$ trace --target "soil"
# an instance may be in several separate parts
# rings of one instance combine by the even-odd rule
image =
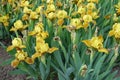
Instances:
[[[6,66],[0,66],[0,80],[26,80],[26,76],[24,75],[10,75],[9,72],[15,69],[13,68],[9,65]],[[0,48],[0,64],[4,61],[10,58],[9,54],[1,47]]]

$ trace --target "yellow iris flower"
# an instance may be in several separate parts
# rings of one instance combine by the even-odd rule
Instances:
[[[117,12],[117,14],[120,14],[120,2],[116,5],[115,5]]]
[[[25,0],[21,0],[20,5],[22,7],[28,7],[29,5],[29,1]]]
[[[102,45],[103,39],[103,37],[101,36],[97,36],[99,37],[93,37],[92,39],[88,40],[84,40],[81,42],[85,43],[88,47],[90,47],[97,49],[99,52],[103,52],[108,53],[108,50],[104,48],[103,47],[103,43]]]
[[[23,22],[20,20],[18,20],[14,23],[14,27],[11,28],[10,31],[14,31],[21,30],[25,29],[28,25],[23,25]]]
[[[57,15],[56,15],[58,19],[63,19],[68,17],[67,14],[68,13],[64,10],[59,10],[58,12],[57,10]]]
[[[40,57],[46,53],[52,53],[57,50],[59,49],[55,47],[49,48],[48,43],[45,43],[44,39],[42,39],[42,38],[37,36],[36,39],[36,45],[35,50],[36,50],[35,54],[32,55],[32,58],[33,60],[37,58],[38,57]]]
[[[63,25],[64,21],[64,19],[68,17],[67,14],[68,13],[64,10],[59,10],[56,12],[56,16],[58,19],[57,23],[59,26]]]
[[[99,11],[95,12],[92,12],[91,15],[93,19],[97,19],[99,17],[98,13]]]
[[[11,66],[15,68],[16,67],[17,67],[20,62],[23,61],[24,61],[29,64],[33,64],[35,62],[31,59],[33,58],[28,57],[27,53],[22,50],[18,51],[17,52],[15,55],[15,59],[12,61]]]
[[[39,15],[44,7],[43,4],[42,6],[38,6],[35,11],[36,11]]]
[[[90,2],[92,3],[88,3],[87,6],[88,11],[89,10],[92,10],[96,8],[94,3]]]
[[[23,13],[28,14],[29,14],[33,11],[27,7],[24,7],[23,12]]]
[[[37,23],[35,26],[34,30],[29,32],[29,35],[33,35],[40,36],[45,39],[48,35],[48,33],[46,32],[44,32],[43,23]]]
[[[49,12],[51,13],[46,14],[46,17],[51,20],[55,18],[56,18],[56,14],[53,12]]]
[[[71,20],[70,25],[76,27],[74,28],[78,29],[83,27],[81,22],[79,18],[74,18],[72,19]]]
[[[113,26],[112,30],[108,32],[110,33],[107,35],[111,36],[114,36],[116,38],[120,38],[120,23],[115,23]]]
[[[39,15],[38,16],[37,12],[33,12],[33,10],[30,14],[30,18],[33,19],[38,19]]]
[[[21,48],[19,49],[24,48],[25,48],[25,45],[22,44],[22,40],[19,38],[14,38],[12,41],[12,45],[10,46],[8,46],[7,51],[9,51],[15,48],[17,49]]]
[[[78,13],[81,13],[79,14],[84,15],[86,12],[86,8],[82,6],[81,6],[79,7],[78,8]]]
[[[84,15],[83,18],[84,22],[88,22],[88,23],[93,21],[92,18],[92,16],[90,15]]]
[[[29,19],[29,15],[28,14],[24,14],[22,17],[22,21],[28,20]]]
[[[3,24],[5,27],[9,25],[8,18],[9,20],[9,16],[8,15],[0,17],[0,22],[3,23]]]
[[[47,6],[46,13],[55,12],[55,5],[53,4],[48,4]]]

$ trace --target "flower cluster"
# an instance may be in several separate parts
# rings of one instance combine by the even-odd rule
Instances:
[[[36,40],[36,44],[35,48],[36,52],[32,55],[33,60],[34,59],[41,56],[46,53],[51,53],[59,49],[55,47],[49,48],[49,47],[48,43],[45,43],[45,39],[48,37],[48,32],[44,31],[43,24],[41,23],[37,23],[35,26],[34,30],[28,33],[30,34],[28,35],[35,36]]]
[[[33,64],[34,62],[32,58],[28,57],[28,56],[27,52],[26,52],[22,49],[27,47],[24,45],[23,44],[21,39],[19,38],[14,38],[13,42],[12,40],[12,45],[7,48],[7,51],[10,51],[14,49],[15,47],[16,51],[15,56],[15,59],[12,61],[11,66],[15,67],[14,68],[18,66],[18,64],[22,61],[24,61],[29,64]]]
[[[57,50],[59,49],[55,47],[50,48],[48,42],[47,44],[45,40],[49,35],[47,31],[44,31],[44,24],[42,23],[42,19],[43,11],[42,11],[44,7],[43,5],[39,6],[33,10],[32,10],[30,2],[27,0],[22,0],[20,1],[12,1],[14,2],[8,1],[10,5],[11,5],[17,2],[21,4],[19,5],[15,5],[17,10],[19,8],[23,14],[21,19],[16,20],[10,30],[10,31],[14,31],[17,35],[16,36],[18,37],[13,39],[12,44],[11,46],[8,46],[7,51],[12,51],[10,50],[16,49],[15,58],[12,62],[11,64],[13,67],[17,67],[20,62],[23,61],[24,61],[29,64],[33,64],[35,59],[42,56],[46,53],[52,53]],[[34,49],[35,47],[35,53],[34,53],[31,55],[28,54],[26,50],[27,47],[24,45],[23,44],[23,40],[25,43],[27,39],[24,40],[24,35],[25,36],[35,37],[35,44]],[[31,28],[29,21],[31,20],[36,21],[35,25],[34,25],[32,30],[29,30],[29,28]],[[1,17],[1,23],[2,21],[4,25],[5,21],[6,23],[8,19],[6,16],[2,16],[4,17]],[[20,37],[18,32],[21,32],[23,36],[23,37],[19,38]],[[27,35],[24,34],[24,31],[27,31]],[[46,10],[50,12],[52,10]],[[30,57],[27,56],[32,56]],[[4,23],[3,21],[4,19]]]
[[[76,3],[77,5],[77,9],[78,7],[77,11],[73,12],[73,15],[78,15],[81,17],[77,18],[79,17],[75,18],[71,18],[70,25],[76,27],[76,29],[83,28],[87,28],[88,27],[90,23],[96,24],[95,18],[96,20],[99,16],[98,15],[99,10],[96,8],[96,4],[98,3],[98,0],[87,0],[87,4],[83,4],[86,2],[83,0],[81,0]]]
[[[17,1],[13,0],[14,1],[9,0],[8,2],[11,6],[12,4],[13,12],[15,15],[17,12],[21,12],[22,14],[21,19],[17,19],[14,23],[10,30],[10,31],[14,31],[16,33],[17,31],[24,32],[26,29],[28,35],[26,36],[31,36],[35,38],[35,44],[34,49],[35,47],[35,53],[32,54],[34,55],[28,55],[28,53],[22,48],[26,48],[26,46],[22,44],[22,42],[21,38],[14,38],[13,42],[12,40],[12,45],[7,48],[7,51],[9,51],[15,48],[16,49],[15,60],[13,60],[11,65],[14,67],[17,67],[19,63],[19,62],[24,61],[28,63],[29,64],[33,64],[35,59],[38,57],[40,57],[47,53],[52,53],[57,50],[59,49],[55,47],[50,48],[48,42],[47,44],[45,40],[49,35],[50,34],[46,31],[44,29],[43,19],[41,18],[45,17],[54,24],[58,26],[64,26],[69,30],[70,27],[73,30],[77,30],[81,28],[85,28],[85,29],[90,25],[96,25],[96,20],[99,16],[98,13],[99,11],[96,6],[98,4],[98,0],[86,0],[88,1],[82,0],[70,1],[69,4],[74,5],[76,5],[76,9],[71,10],[72,8],[72,6],[64,4],[62,2],[58,1],[56,2],[52,0],[42,1],[45,5],[43,4],[38,6],[33,9],[32,10],[33,4],[28,0],[20,0],[22,1],[15,0]],[[97,49],[98,51],[108,53],[107,49],[103,48],[103,43],[102,45],[103,40],[102,36],[98,36],[100,37],[94,37],[90,40],[83,40],[84,43],[89,47],[91,47]],[[1,20],[0,23],[1,22],[6,26],[8,26],[9,23],[8,22],[9,17],[7,16],[2,16],[0,20]],[[31,25],[31,21],[35,21],[35,25],[31,28],[30,23]],[[70,8],[70,12],[69,12],[66,10]],[[66,22],[67,19],[70,22]],[[16,3],[18,4],[19,2],[19,5],[16,5]],[[68,25],[70,25],[70,26],[68,29]],[[113,32],[114,31],[110,32],[113,33]],[[25,35],[24,33],[23,36]],[[75,34],[74,37],[75,39]],[[27,56],[32,56],[30,57]]]
[[[60,79],[67,80],[93,79],[95,80],[99,78],[102,80],[112,78],[114,73],[110,75],[108,75],[113,67],[114,63],[118,56],[119,47],[119,43],[120,37],[120,2],[117,0],[105,0],[107,1],[101,0],[2,0],[0,3],[1,4],[0,9],[1,9],[0,14],[0,20],[1,26],[0,24],[1,29],[5,29],[11,40],[11,45],[7,46],[7,50],[13,58],[12,59],[11,66],[15,68],[17,67],[22,70],[28,73],[33,79],[38,80],[45,80],[49,79],[54,72],[56,76]],[[112,36],[116,38],[114,40],[107,36]],[[112,26],[112,30],[109,30],[111,27]],[[111,5],[107,5],[108,2]],[[53,80],[53,78],[49,80]]]
[[[120,38],[120,22],[118,21],[120,13],[120,1],[116,6],[115,4],[116,9],[116,13],[114,15],[113,19],[115,23],[113,25],[112,30],[109,31],[109,36],[113,36],[118,39]]]

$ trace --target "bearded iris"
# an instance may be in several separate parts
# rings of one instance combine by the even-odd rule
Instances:
[[[113,26],[112,30],[110,30],[108,35],[110,36],[114,36],[116,38],[120,38],[120,23],[115,23]]]
[[[97,36],[99,37],[91,37],[93,38],[89,40],[85,40],[81,41],[84,43],[89,47],[91,47],[98,50],[99,52],[103,52],[108,53],[108,51],[105,47],[104,49],[102,42],[103,44],[103,37],[101,36]]]

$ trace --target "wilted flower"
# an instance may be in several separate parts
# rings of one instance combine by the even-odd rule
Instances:
[[[84,77],[86,75],[87,69],[88,69],[86,64],[84,65],[82,65],[81,68],[80,75]]]
[[[103,39],[103,37],[101,36],[97,36],[99,37],[91,37],[93,38],[89,40],[85,40],[81,41],[83,42],[89,47],[90,47],[97,49],[99,52],[103,52],[108,53],[108,50],[104,48],[103,47],[103,43],[102,45]]]

